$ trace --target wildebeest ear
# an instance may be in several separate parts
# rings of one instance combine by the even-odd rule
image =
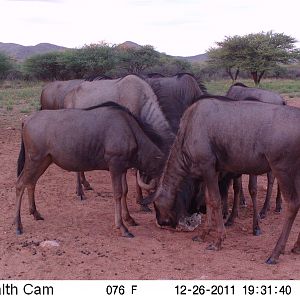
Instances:
[[[154,198],[155,192],[154,192],[150,194],[141,200],[140,203],[143,205],[147,205],[153,202],[154,200]]]

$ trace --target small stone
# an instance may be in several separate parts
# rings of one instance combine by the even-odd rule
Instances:
[[[42,247],[58,247],[60,246],[59,242],[58,242],[54,240],[47,240],[40,243],[41,248]]]

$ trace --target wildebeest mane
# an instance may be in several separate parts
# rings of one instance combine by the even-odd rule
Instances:
[[[232,85],[231,85],[226,94],[227,95],[230,93],[233,88],[234,87],[238,86],[239,87],[250,88],[244,84],[240,82],[238,82],[236,83]]]
[[[155,76],[149,78],[144,78],[145,81],[149,83],[152,89],[157,97],[159,104],[174,133],[176,133],[179,125],[180,119],[186,108],[193,104],[197,100],[199,96],[206,93],[206,87],[202,84],[200,88],[199,83],[193,75],[189,73],[179,73],[171,77],[167,77]]]
[[[194,78],[198,84],[199,86],[199,87],[204,94],[207,94],[207,89],[202,80],[198,78],[196,78],[196,76],[194,74],[186,72],[179,72],[181,73],[177,73],[175,76],[179,79],[185,75],[188,75]]]
[[[145,76],[148,78],[162,78],[166,76],[160,73],[154,73],[156,72],[152,73],[149,73]]]
[[[101,104],[87,108],[83,109],[87,111],[92,110],[99,108],[107,107],[125,112],[138,123],[139,126],[152,142],[161,149],[164,145],[164,142],[160,135],[155,131],[151,125],[143,121],[132,113],[128,108],[121,105],[115,102],[111,101],[108,101]]]
[[[248,86],[240,82],[238,82],[232,85],[233,86],[238,86],[248,88]]]

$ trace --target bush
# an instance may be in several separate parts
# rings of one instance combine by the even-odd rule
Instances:
[[[14,65],[13,61],[10,57],[5,54],[0,52],[0,80],[6,79],[7,76],[12,69],[13,69]]]

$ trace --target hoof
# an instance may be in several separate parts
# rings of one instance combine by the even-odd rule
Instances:
[[[87,190],[93,190],[93,189],[89,184],[88,186],[84,186],[84,189]]]
[[[212,251],[216,251],[220,250],[220,247],[214,244],[210,244],[205,248],[208,250]]]
[[[265,263],[270,265],[274,265],[277,264],[277,260],[276,260],[271,257],[269,257],[266,261]]]
[[[152,212],[152,210],[146,205],[140,205],[140,210],[143,212]]]
[[[134,238],[134,235],[133,234],[129,232],[125,232],[125,234],[124,232],[122,236],[128,238]]]
[[[192,237],[192,241],[196,242],[200,242],[200,243],[204,241],[202,237],[199,235]]]
[[[85,195],[84,194],[82,195],[78,195],[78,196],[80,199],[80,201],[83,201],[87,199]]]
[[[255,230],[254,228],[253,233],[254,236],[258,236],[262,234],[262,232],[260,228],[256,229]]]
[[[260,219],[262,219],[266,218],[266,214],[267,216],[266,212],[262,211],[259,213]]]
[[[16,234],[19,235],[23,234],[23,229],[19,229],[21,228],[17,229],[16,230]]]
[[[296,254],[300,254],[300,247],[296,246],[298,247],[294,246],[291,251],[292,251],[292,253]]]
[[[37,220],[44,220],[44,219],[39,212],[38,213],[37,211],[33,213],[34,219]]]
[[[234,221],[229,219],[229,220],[226,221],[224,225],[227,227],[229,227],[233,225],[234,223]]]

